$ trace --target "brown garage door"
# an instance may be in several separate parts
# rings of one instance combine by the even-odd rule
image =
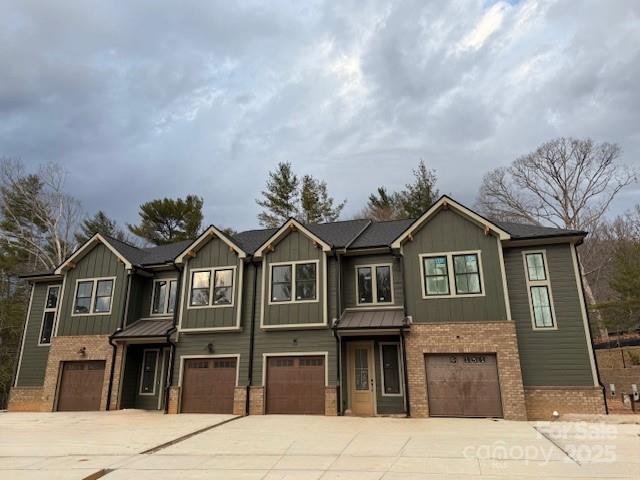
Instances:
[[[185,359],[183,373],[181,411],[185,413],[226,413],[231,414],[233,410],[234,389],[236,384],[236,358],[231,357],[227,358]]]
[[[427,389],[430,416],[489,417],[503,417],[496,357],[495,354],[447,354],[445,355],[426,355]]]
[[[73,361],[63,363],[62,372],[59,389],[57,408],[58,411],[96,411],[100,409],[101,399],[104,379],[105,361]]]
[[[325,375],[324,356],[302,356],[300,357],[269,357],[267,368],[266,397],[266,412],[270,414],[324,414],[324,403]]]

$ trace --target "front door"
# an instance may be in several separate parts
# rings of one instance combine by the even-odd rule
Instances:
[[[373,342],[353,342],[348,344],[350,396],[351,403],[350,407],[352,414],[357,415],[365,416],[374,414],[374,381]]]

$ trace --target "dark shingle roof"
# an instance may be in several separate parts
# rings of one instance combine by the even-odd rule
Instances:
[[[331,245],[336,248],[343,248],[349,244],[352,240],[358,236],[369,223],[370,221],[366,219],[357,219],[355,220],[340,221],[331,223],[311,224],[305,225],[310,231]]]
[[[415,219],[404,219],[378,222],[365,219],[351,220],[305,225],[311,232],[335,248],[362,249],[380,247],[387,247],[413,223]],[[112,246],[133,264],[141,266],[167,263],[172,261],[192,243],[188,240],[160,246],[144,248],[139,248],[111,237],[106,237]],[[515,239],[543,238],[559,236],[587,235],[584,231],[561,229],[513,222],[493,221],[497,226],[506,231]],[[228,237],[248,254],[252,254],[279,229],[276,228],[257,230],[250,230],[238,233]]]
[[[578,230],[559,229],[559,228],[546,227],[538,225],[501,221],[491,221],[502,229],[506,231],[514,238],[538,238],[558,236],[586,235],[586,232]]]
[[[413,223],[413,219],[398,220],[379,222],[372,222],[370,226],[348,247],[351,249],[366,248],[388,246],[405,230]]]

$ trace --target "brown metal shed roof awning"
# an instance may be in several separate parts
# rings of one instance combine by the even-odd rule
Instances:
[[[346,311],[342,316],[338,323],[336,329],[341,330],[372,329],[397,329],[409,326],[405,319],[405,315],[403,309],[385,309],[383,310],[360,310]]]
[[[148,320],[138,320],[121,331],[113,335],[114,340],[135,339],[140,339],[162,337],[166,337],[167,333],[172,327],[173,324],[171,319],[161,320]]]

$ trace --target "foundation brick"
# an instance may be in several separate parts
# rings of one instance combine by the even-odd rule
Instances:
[[[554,410],[561,414],[573,413],[584,414],[604,414],[605,412],[602,390],[598,387],[588,387],[584,388],[576,387],[536,387],[532,388],[526,387],[525,393],[526,406],[529,420],[552,420]]]
[[[251,386],[249,392],[250,398],[249,411],[249,415],[262,415],[265,413],[264,404],[264,387],[260,386]]]
[[[425,324],[413,324],[409,333],[405,336],[406,342],[407,370],[411,416],[416,417],[429,417],[426,380],[425,354],[434,353],[495,353],[497,357],[498,371],[500,382],[502,404],[504,418],[508,420],[526,420],[527,416],[515,324],[509,321],[489,322]]]
[[[168,412],[166,413],[173,414],[177,414],[179,411],[179,405],[180,393],[181,391],[179,386],[172,386],[169,391]]]
[[[337,411],[337,406],[338,402],[337,397],[337,386],[326,386],[325,389],[325,416],[337,416],[338,412]]]
[[[37,412],[42,411],[47,411],[47,406],[43,400],[43,387],[15,387],[11,389],[7,410],[11,411],[22,412],[33,411]]]
[[[234,393],[233,410],[234,415],[246,416],[247,412],[246,411],[247,387],[243,386],[238,386],[240,387],[235,387]]]

